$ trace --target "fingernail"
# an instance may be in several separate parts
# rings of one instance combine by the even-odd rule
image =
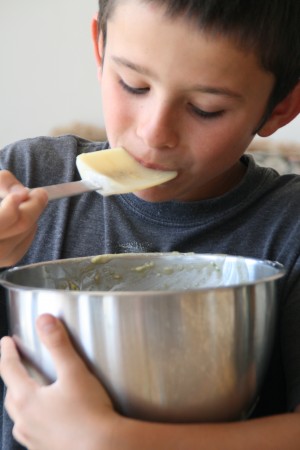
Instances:
[[[49,314],[45,314],[40,316],[39,316],[37,320],[37,324],[40,330],[47,334],[53,332],[57,327],[57,319],[53,316]]]
[[[16,185],[11,186],[9,190],[10,193],[20,193],[29,192],[29,188],[25,187],[21,185],[16,184]]]

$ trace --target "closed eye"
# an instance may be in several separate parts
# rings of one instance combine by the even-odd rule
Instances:
[[[119,81],[120,86],[125,90],[125,91],[135,95],[141,95],[146,93],[150,90],[149,89],[148,87],[142,88],[136,88],[131,86],[126,83],[121,79]]]
[[[221,110],[210,112],[203,110],[200,109],[191,104],[189,104],[190,109],[192,112],[194,114],[199,117],[206,119],[210,119],[217,118],[223,115],[225,111],[223,110]]]
[[[192,113],[196,116],[205,119],[212,119],[217,118],[223,115],[225,111],[221,110],[210,112],[201,109],[191,104],[188,104],[189,107]],[[123,90],[133,95],[143,95],[149,92],[149,87],[139,88],[133,87],[125,83],[123,79],[119,79],[119,83]]]

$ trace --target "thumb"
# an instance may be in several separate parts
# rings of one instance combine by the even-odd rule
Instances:
[[[58,379],[69,378],[75,374],[85,366],[84,362],[79,356],[72,344],[66,329],[60,320],[49,314],[44,314],[39,316],[36,323],[39,337],[42,342],[50,353],[56,369]]]

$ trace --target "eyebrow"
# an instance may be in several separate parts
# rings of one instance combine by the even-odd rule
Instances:
[[[220,95],[241,100],[243,98],[241,94],[238,93],[227,88],[219,87],[214,87],[203,85],[197,85],[193,87],[193,91],[194,90],[205,93],[216,95]]]
[[[144,67],[134,63],[124,58],[115,56],[112,56],[113,61],[120,65],[124,66],[136,72],[153,77],[154,79],[155,77],[155,75],[148,69]]]
[[[215,95],[220,95],[232,98],[242,99],[242,95],[237,92],[233,91],[230,89],[222,87],[216,87],[204,85],[194,85],[190,90]],[[112,56],[113,61],[120,65],[124,66],[138,73],[149,76],[153,78],[156,78],[155,74],[148,69],[144,67],[134,63],[130,61],[125,58],[114,56]]]

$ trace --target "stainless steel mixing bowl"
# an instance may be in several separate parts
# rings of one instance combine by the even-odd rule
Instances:
[[[3,274],[0,283],[6,287],[8,295],[8,309],[12,333],[24,358],[34,369],[34,375],[41,374],[44,380],[55,380],[56,374],[50,356],[37,338],[35,323],[37,316],[45,312],[51,313],[64,321],[77,347],[95,373],[104,383],[120,412],[127,416],[148,420],[179,422],[235,420],[245,418],[255,402],[263,380],[272,347],[277,310],[276,280],[284,275],[283,267],[279,263],[232,256],[205,254],[153,254],[112,255],[55,261],[10,269]]]

